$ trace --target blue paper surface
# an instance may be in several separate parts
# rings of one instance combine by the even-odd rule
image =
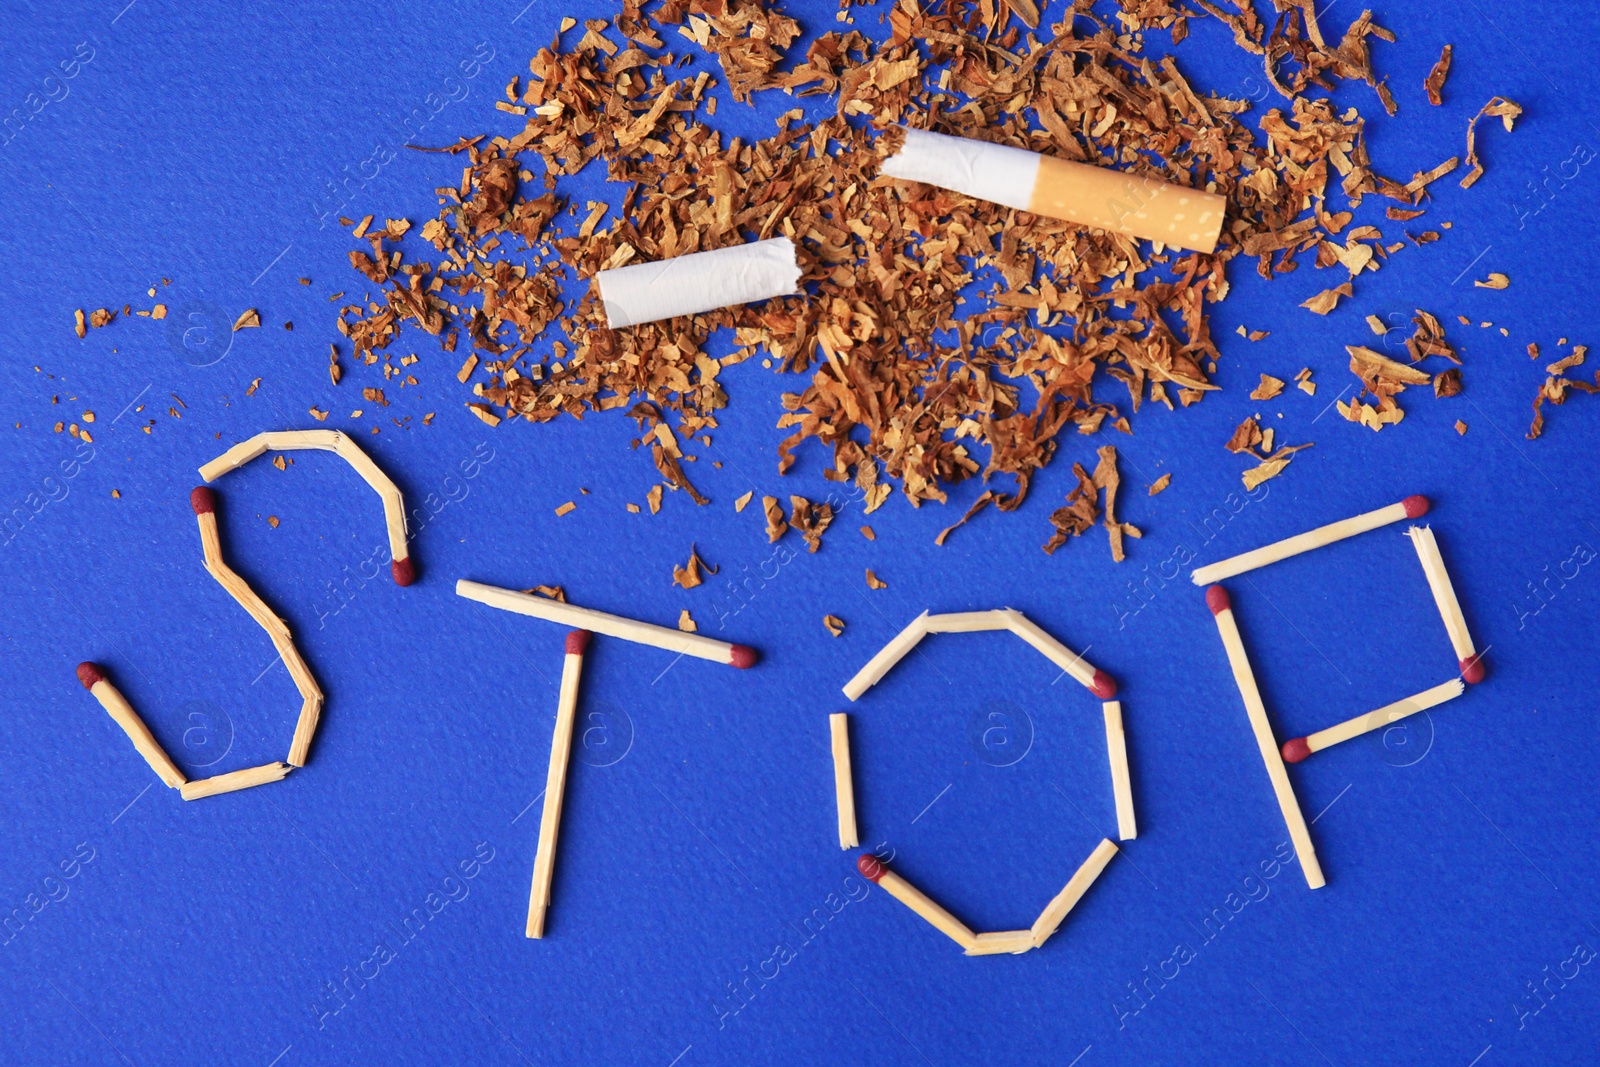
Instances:
[[[415,388],[351,366],[328,297],[363,293],[338,216],[427,219],[461,160],[400,149],[521,125],[491,107],[562,18],[612,15],[600,2],[241,7],[120,1],[13,7],[0,47],[4,248],[0,588],[1,779],[0,1062],[8,1064],[1081,1064],[1559,1064],[1592,1062],[1600,1032],[1600,867],[1595,858],[1596,455],[1600,397],[1573,396],[1535,442],[1523,436],[1558,337],[1591,344],[1599,112],[1590,89],[1598,16],[1563,4],[1420,4],[1377,9],[1400,41],[1373,47],[1401,106],[1390,121],[1364,85],[1338,90],[1366,114],[1376,169],[1402,180],[1461,150],[1467,118],[1496,93],[1525,106],[1515,133],[1479,125],[1488,174],[1470,191],[1442,179],[1425,223],[1453,222],[1439,243],[1398,253],[1326,319],[1296,306],[1343,275],[1309,268],[1264,283],[1241,258],[1212,320],[1224,391],[1178,414],[1148,405],[1129,436],[1070,437],[1017,514],[986,514],[934,547],[982,486],[957,486],[948,507],[845,507],[814,556],[791,533],[779,555],[741,494],[827,496],[818,447],[777,476],[779,395],[802,385],[748,362],[722,373],[733,403],[689,470],[710,506],[670,492],[660,515],[629,514],[658,478],[621,413],[489,429],[464,409],[456,358],[408,332]],[[1489,675],[1458,700],[1290,767],[1329,885],[1305,888],[1201,592],[1161,566],[1184,549],[1204,563],[1421,492]],[[1456,665],[1411,546],[1396,525],[1227,583],[1280,739],[1300,735],[1449,679]],[[378,500],[337,457],[301,452],[284,472],[261,459],[217,482],[226,555],[293,628],[329,699],[309,764],[280,784],[187,804],[162,787],[72,673],[79,660],[100,661],[191,777],[282,759],[300,702],[264,635],[204,571],[188,497],[198,466],[254,432],[316,425],[350,429],[425,517],[412,528],[417,585],[390,582]],[[836,842],[827,713],[850,710],[862,842],[978,930],[1024,928],[1115,823],[1098,700],[1005,635],[939,635],[852,706],[838,688],[917,612],[1020,608],[1120,681],[1140,830],[1042,951],[973,960],[861,878]],[[670,625],[688,607],[702,629],[761,650],[749,672],[598,639],[587,664],[546,939],[522,937],[564,631],[455,597],[459,576],[515,588],[561,583],[574,602]],[[1372,342],[1363,315],[1405,324],[1418,306],[1435,312],[1464,357],[1465,392],[1443,402],[1410,390],[1403,424],[1373,435],[1330,408],[1355,390],[1343,345]],[[1107,440],[1122,452],[1121,516],[1145,532],[1116,566],[1098,530],[1045,557],[1048,514]],[[1280,105],[1219,23],[1200,19],[1176,55],[1196,87]],[[1251,412],[1307,451],[1248,500],[1222,441]],[[719,89],[718,127],[752,138],[798,101],[774,92],[744,109]],[[149,307],[152,286],[173,314],[73,336],[73,309]],[[1248,401],[1259,372],[1290,378],[1313,369],[1318,393]],[[1446,40],[1456,49],[1444,107],[1429,107],[1420,83]],[[692,543],[721,573],[691,592],[670,582]],[[791,4],[810,34],[836,27],[832,4]],[[327,343],[342,342],[345,382],[328,382]],[[1331,36],[1359,11],[1335,3],[1322,22]],[[244,308],[260,308],[261,330],[227,331]],[[883,5],[856,11],[857,27],[876,36]],[[1513,279],[1504,292],[1471,287],[1493,269]],[[59,420],[90,430],[92,445],[52,430]],[[595,169],[574,195],[605,195]],[[386,385],[387,409],[359,396]]]

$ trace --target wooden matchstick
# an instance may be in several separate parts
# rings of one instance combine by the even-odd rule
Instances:
[[[78,664],[77,676],[83,686],[92,693],[119,727],[124,731],[140,754],[165,784],[170,788],[183,787],[187,781],[186,777],[173,762],[136,712],[120,692],[107,678],[99,666],[88,661]]]
[[[751,667],[757,660],[757,652],[747,646],[718,640],[529,594],[521,593],[462,579],[455,584],[458,595],[493,607],[665,650],[731,665],[741,669]]]
[[[264,765],[244,769],[186,783],[179,788],[182,798],[187,801],[244,789],[281,780],[292,770],[290,766],[279,761]]]
[[[320,714],[325,698],[318,684],[290,638],[273,636],[273,642],[302,700],[302,706],[291,741],[287,762],[294,767],[302,767],[308,759],[309,747],[320,720]]]
[[[1010,619],[1006,610],[989,610],[971,612],[924,615],[925,634],[933,634],[978,632],[1009,629]]]
[[[869,660],[867,664],[843,687],[844,694],[852,701],[858,700],[863,693],[874,685],[897,663],[916,646],[927,632],[928,611],[924,611]]]
[[[225,561],[222,551],[216,513],[216,496],[212,489],[202,486],[191,490],[191,507],[196,515],[200,533],[205,567],[212,576],[269,635],[288,637],[290,632],[286,624]]]
[[[1031,930],[1007,931],[975,934],[973,945],[965,950],[967,956],[976,956],[996,954],[1022,954],[1036,947]]]
[[[969,928],[907,881],[892,872],[872,854],[864,854],[858,858],[858,869],[862,875],[875,883],[941,932],[955,941],[965,950],[976,945],[976,936]]]
[[[379,495],[384,507],[386,528],[390,544],[392,575],[397,585],[411,585],[416,580],[416,568],[407,546],[403,497],[391,479],[376,466],[356,442],[340,431],[328,430],[303,430],[261,433],[228,449],[220,456],[199,468],[200,476],[208,483],[269,451],[320,450],[334,452],[346,461]]]
[[[859,847],[853,791],[853,781],[847,717],[846,713],[833,713],[829,718],[834,769],[839,843],[842,850]]]
[[[1301,738],[1294,738],[1284,743],[1281,752],[1287,762],[1300,762],[1313,753],[1373,730],[1381,729],[1398,720],[1435,706],[1464,693],[1464,685],[1460,677]]]
[[[1198,586],[1205,586],[1236,575],[1408,518],[1415,519],[1428,512],[1429,502],[1424,496],[1412,495],[1395,504],[1323,526],[1230,558],[1198,568],[1191,572],[1191,580]]]
[[[543,937],[546,911],[549,905],[554,863],[583,661],[591,632],[576,629],[567,635],[557,711],[548,769],[538,843],[533,872],[525,936],[536,939]]]
[[[1109,700],[1117,694],[1117,682],[1072,651],[1038,625],[1025,617],[1022,612],[1007,608],[1008,629],[1037,650],[1103,700]]]
[[[1485,671],[1482,656],[1476,652],[1455,592],[1431,527],[1414,527],[1406,531],[1413,543],[1423,567],[1432,593],[1457,657],[1462,677],[1469,683],[1477,683],[1483,679]]]
[[[1104,839],[1071,877],[1061,891],[1050,901],[1030,929],[1033,947],[1040,947],[1054,934],[1068,914],[1097,879],[1119,849],[1111,840]]]
[[[1103,704],[1103,711],[1113,791],[1117,816],[1119,839],[1124,841],[1136,838],[1137,832],[1120,702],[1110,701]]]
[[[1229,597],[1221,586],[1211,586],[1206,593],[1207,604],[1213,613],[1238,688],[1299,862],[1309,888],[1321,888],[1325,883],[1303,815],[1294,793],[1233,614]]]

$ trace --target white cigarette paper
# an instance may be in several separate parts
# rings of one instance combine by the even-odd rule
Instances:
[[[635,264],[596,273],[595,279],[610,328],[614,329],[715,310],[797,293],[801,272],[793,242],[786,236],[687,255],[656,262]]]
[[[1225,214],[1226,198],[1202,189],[1191,189],[1151,178],[1044,155],[1018,148],[906,128],[902,148],[880,166],[883,176],[933,185],[1011,208],[1209,254],[1215,249]]]

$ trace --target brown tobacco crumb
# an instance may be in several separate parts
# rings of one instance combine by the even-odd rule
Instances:
[[[1042,547],[1047,554],[1052,554],[1070,537],[1076,537],[1092,527],[1099,514],[1097,491],[1093,481],[1080,464],[1074,463],[1073,472],[1079,483],[1067,496],[1067,504],[1051,513],[1050,520],[1056,531]]]
[[[325,421],[330,413],[326,410],[314,406],[308,409],[311,415],[319,421]]]
[[[110,491],[112,498],[119,499],[121,498],[121,494],[119,490],[113,487]]]
[[[85,411],[82,416],[82,421],[91,424],[95,422],[95,413],[92,411]]]
[[[384,406],[389,406],[389,402],[386,398],[382,389],[378,388],[369,387],[363,389],[362,395],[364,400]]]
[[[1451,65],[1452,53],[1452,45],[1444,44],[1439,59],[1426,77],[1423,84],[1431,105],[1438,106],[1443,104],[1442,91]]]
[[[247,386],[244,395],[251,396],[256,392],[263,378],[257,377]]]
[[[564,587],[557,585],[539,585],[521,591],[525,593],[536,595],[563,603],[567,602]]]
[[[1371,331],[1378,336],[1384,336],[1388,331],[1388,326],[1376,314],[1369,314],[1365,320]]]
[[[625,505],[627,511],[633,514],[637,514],[641,513],[641,508],[636,504],[630,502]]]
[[[751,490],[737,498],[734,505],[736,513],[741,513],[754,496],[754,491]]]
[[[1394,221],[1409,221],[1425,214],[1425,209],[1408,209],[1391,206],[1387,206],[1385,214],[1387,218]]]
[[[1358,422],[1376,431],[1387,425],[1400,422],[1405,413],[1392,398],[1409,385],[1424,385],[1432,382],[1429,374],[1391,360],[1372,350],[1361,346],[1345,346],[1351,358],[1350,369],[1362,382],[1364,390],[1349,402],[1337,401],[1338,410],[1349,421]],[[1377,401],[1377,405],[1361,402],[1360,396],[1371,393]]]
[[[823,624],[832,636],[836,638],[843,634],[845,627],[845,622],[832,614],[828,614],[823,617]]]
[[[1586,358],[1587,346],[1575,345],[1569,355],[1544,367],[1548,377],[1533,401],[1534,417],[1526,438],[1535,439],[1542,434],[1545,420],[1541,408],[1545,400],[1557,405],[1565,404],[1569,390],[1576,389],[1585,393],[1593,394],[1600,391],[1600,370],[1596,371],[1594,384],[1563,376],[1565,371],[1582,364]],[[1530,344],[1530,355],[1535,347]]]
[[[292,321],[285,321],[284,326],[284,330],[292,332],[293,328],[293,324]]]
[[[465,383],[469,378],[480,360],[476,354],[469,354],[456,375],[459,382]]]
[[[1282,447],[1268,457],[1264,457],[1259,465],[1243,472],[1242,480],[1246,490],[1252,490],[1265,481],[1277,477],[1289,464],[1293,453],[1312,446],[1309,442],[1303,445]]]
[[[1108,532],[1113,562],[1122,562],[1125,558],[1123,539],[1125,534],[1136,539],[1142,537],[1142,532],[1131,524],[1118,521],[1115,517],[1115,499],[1120,483],[1120,478],[1117,468],[1117,452],[1115,446],[1106,445],[1098,448],[1098,461],[1092,480],[1096,488],[1104,490],[1104,525]]]
[[[692,543],[690,556],[686,565],[673,567],[673,582],[685,589],[691,589],[703,584],[702,572],[709,574],[717,574],[720,568],[708,566],[698,554],[696,548]]]
[[[677,627],[680,631],[692,633],[697,632],[698,628],[688,609],[682,609],[677,623]]]
[[[280,521],[277,516],[273,515],[267,516],[267,520],[270,526],[275,529],[280,525]]]
[[[484,423],[492,427],[499,425],[501,421],[499,416],[495,415],[487,405],[470,403],[465,405]]]
[[[832,506],[826,503],[813,504],[804,497],[790,495],[791,510],[788,520],[789,525],[800,533],[808,546],[808,552],[814,553],[821,548],[821,536],[831,523],[833,516]]]
[[[1148,488],[1148,496],[1154,496],[1165,490],[1170,483],[1172,476],[1170,472],[1162,475],[1151,484]]]
[[[1512,131],[1516,117],[1520,116],[1522,112],[1520,105],[1496,95],[1469,121],[1466,137],[1466,160],[1470,169],[1460,182],[1461,189],[1469,188],[1486,171],[1477,154],[1475,136],[1475,127],[1479,119],[1487,115],[1500,118],[1506,132]]]
[[[85,337],[87,332],[84,313],[81,308],[74,311],[74,331],[80,339]]]
[[[1255,415],[1247,418],[1237,427],[1225,446],[1228,451],[1235,454],[1244,453],[1253,453],[1256,446],[1262,443],[1263,435]]]
[[[261,324],[257,309],[251,308],[242,313],[236,320],[232,327],[234,332],[247,328],[259,328]]]
[[[1270,400],[1278,396],[1283,390],[1285,383],[1281,380],[1261,372],[1259,385],[1249,395],[1250,399],[1260,401]]]
[[[876,541],[876,535],[871,526],[864,525],[860,527],[860,531],[865,538],[870,541]]]
[[[91,313],[89,322],[92,327],[99,328],[109,325],[116,318],[116,312],[104,308],[100,308]]]
[[[1336,308],[1340,297],[1349,297],[1353,295],[1353,287],[1347,282],[1319,293],[1303,302],[1300,306],[1320,315],[1326,315]]]
[[[558,517],[564,516],[572,511],[577,507],[576,503],[572,501],[568,501],[557,507],[554,511]]]
[[[1248,333],[1247,338],[1252,342],[1257,342],[1271,335],[1269,331],[1257,330],[1253,330]]]
[[[1454,427],[1458,435],[1465,435],[1468,429],[1468,423],[1458,419],[1455,423]]]
[[[887,583],[878,578],[872,569],[868,568],[865,572],[865,577],[868,587],[873,590],[878,590],[887,588]]]
[[[1458,368],[1450,368],[1435,376],[1433,383],[1436,398],[1446,398],[1458,395],[1462,391],[1461,372]]]
[[[1498,290],[1506,289],[1510,283],[1509,277],[1502,273],[1495,272],[1488,275],[1487,280],[1474,280],[1474,287]]]
[[[775,542],[781,538],[788,529],[788,524],[784,519],[781,505],[777,498],[769,496],[763,496],[762,501],[763,509],[766,520],[766,532],[769,538],[769,543]]]
[[[663,488],[659,483],[650,489],[647,494],[647,504],[652,515],[658,514],[661,508],[663,496]]]
[[[281,454],[274,457],[271,464],[280,471],[285,471],[287,466],[286,458]]]

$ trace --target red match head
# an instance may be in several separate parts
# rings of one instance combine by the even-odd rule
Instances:
[[[105,680],[105,676],[99,666],[91,662],[86,661],[79,664],[76,669],[77,677],[85,689],[90,689],[99,682]]]
[[[864,853],[858,859],[857,863],[858,869],[863,876],[876,884],[886,872],[886,868],[876,857],[869,853]]]
[[[1206,603],[1215,616],[1225,611],[1231,610],[1231,601],[1225,589],[1219,585],[1211,585],[1206,592]]]
[[[1311,751],[1305,738],[1294,738],[1284,743],[1281,750],[1284,760],[1291,763],[1298,763],[1310,755]]]
[[[589,631],[581,630],[573,630],[567,635],[565,643],[565,655],[583,655],[593,634]]]
[[[1407,517],[1411,519],[1419,518],[1427,513],[1430,508],[1430,503],[1427,498],[1421,495],[1414,495],[1406,497],[1402,502]]]
[[[413,584],[416,578],[416,569],[412,560],[408,557],[401,559],[397,559],[393,561],[391,566],[393,578],[396,584],[403,587]]]
[[[1108,675],[1097,669],[1093,676],[1093,683],[1090,688],[1099,697],[1103,700],[1110,700],[1115,696],[1118,690],[1117,683]]]
[[[216,500],[214,491],[208,487],[202,486],[192,489],[190,497],[191,507],[196,515],[215,513]]]
[[[758,656],[755,650],[747,646],[739,644],[733,644],[730,651],[730,664],[740,669],[746,669],[752,666],[757,662]]]
[[[1475,684],[1481,681],[1485,675],[1485,668],[1481,652],[1460,661],[1461,676],[1466,682]]]

